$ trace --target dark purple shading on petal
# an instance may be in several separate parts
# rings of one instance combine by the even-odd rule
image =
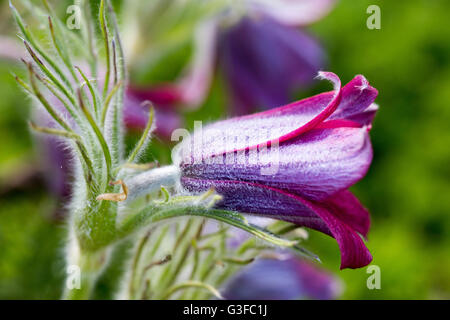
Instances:
[[[194,192],[206,191],[212,187],[225,198],[217,206],[224,209],[259,215],[287,221],[323,232],[334,237],[337,241],[341,252],[341,268],[358,268],[368,264],[373,259],[357,231],[363,231],[366,235],[367,231],[368,212],[357,202],[350,202],[348,194],[344,200],[332,199],[328,202],[318,202],[306,200],[301,197],[282,190],[250,182],[225,180],[204,180],[182,177],[181,184],[188,190]],[[346,212],[347,208],[355,211]],[[354,210],[355,206],[359,210]]]
[[[234,26],[223,32],[219,39],[219,56],[225,76],[230,86],[235,105],[235,112],[239,114],[245,114],[257,108],[270,108],[288,103],[292,90],[308,85],[323,65],[324,53],[315,40],[304,32],[281,24],[267,17],[254,18],[250,17],[244,17]]]
[[[338,281],[333,275],[328,273],[314,265],[294,257],[290,257],[284,260],[264,259],[260,259],[254,262],[245,268],[226,283],[223,291],[223,295],[226,299],[237,300],[283,300],[306,299],[328,300],[337,298],[340,291],[340,286]]]

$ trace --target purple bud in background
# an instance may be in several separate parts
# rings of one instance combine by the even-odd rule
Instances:
[[[222,32],[219,42],[219,61],[231,92],[232,103],[236,114],[245,114],[255,110],[272,108],[289,102],[293,92],[309,85],[314,75],[324,66],[325,55],[317,40],[299,28],[310,24],[320,19],[330,12],[336,0],[246,0],[247,15],[235,24]]]
[[[287,258],[278,260],[262,258],[257,260],[243,269],[226,283],[223,291],[223,295],[226,299],[233,300],[284,300],[307,299],[328,300],[337,298],[341,292],[341,287],[340,283],[336,277],[313,264],[292,256],[288,256]]]
[[[289,101],[294,90],[307,86],[324,64],[324,54],[317,41],[305,32],[289,26],[283,25],[269,17],[244,17],[237,24],[226,30],[221,34],[219,44],[219,59],[228,85],[230,89],[235,113],[240,114],[245,114],[259,108],[267,109],[285,104]]]

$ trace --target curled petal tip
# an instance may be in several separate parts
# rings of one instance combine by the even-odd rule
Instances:
[[[323,71],[319,71],[316,77],[316,79],[321,80],[327,80],[333,83],[334,89],[336,91],[340,89],[341,83],[340,79],[335,73],[331,72]]]
[[[316,78],[317,79],[322,80],[326,80],[335,79],[339,77],[335,74],[335,73],[327,71],[318,71]]]

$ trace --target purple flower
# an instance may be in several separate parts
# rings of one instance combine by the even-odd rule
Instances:
[[[313,77],[324,65],[325,55],[321,47],[316,40],[298,27],[306,26],[320,19],[330,11],[336,1],[332,0],[246,0],[247,13],[237,23],[222,32],[219,39],[219,60],[230,91],[235,114],[245,114],[261,108],[268,109],[288,103],[293,92],[310,84]]]
[[[289,101],[293,90],[309,85],[311,80],[324,64],[324,54],[317,41],[303,31],[284,25],[269,17],[244,17],[236,25],[222,32],[219,43],[219,60],[232,95],[234,113],[241,114],[246,114],[258,108],[269,108],[285,104]]]
[[[378,93],[363,76],[357,76],[342,88],[338,77],[334,73],[322,72],[320,76],[333,82],[336,90],[317,95],[285,106],[263,112],[218,122],[195,131],[192,137],[179,144],[174,162],[182,168],[181,185],[190,192],[201,192],[213,187],[225,198],[217,206],[227,209],[284,220],[317,230],[334,237],[337,241],[341,252],[341,268],[356,268],[368,265],[373,258],[359,235],[367,236],[370,224],[369,213],[347,189],[366,175],[372,159],[372,150],[368,132],[377,107],[373,102]]]
[[[283,300],[306,299],[328,300],[337,298],[342,290],[338,279],[331,274],[312,264],[289,255],[287,258],[281,260],[269,259],[258,259],[233,277],[226,283],[223,294],[226,299],[235,300]]]

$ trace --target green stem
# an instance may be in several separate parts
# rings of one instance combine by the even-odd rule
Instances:
[[[110,74],[110,57],[109,38],[107,25],[105,11],[105,1],[101,0],[100,4],[99,13],[99,20],[105,47],[106,63],[106,70],[103,91],[103,99],[105,99],[108,91]]]
[[[78,80],[74,71],[73,72],[70,56],[67,52],[65,47],[64,44],[59,41],[55,33],[55,30],[53,25],[52,18],[48,15],[48,20],[50,32],[51,37],[55,48],[59,55],[61,59],[64,63],[66,67],[69,71],[73,78],[76,83]]]
[[[182,283],[181,283],[172,287],[168,289],[166,294],[162,297],[162,300],[166,300],[170,298],[172,295],[178,291],[189,288],[200,288],[204,289],[208,291],[215,296],[220,299],[224,299],[223,298],[220,294],[215,288],[208,284],[197,281],[187,281]]]
[[[73,105],[77,105],[74,97],[67,89],[53,74],[45,65],[42,60],[41,61],[35,52],[34,52],[29,43],[25,40],[23,40],[23,42],[27,50],[32,58],[36,63],[42,71],[56,86],[68,99]]]
[[[24,23],[20,15],[14,6],[10,3],[10,7],[12,11],[17,24],[20,30],[26,41],[28,41],[30,44],[56,72],[63,81],[68,88],[72,89],[70,82],[65,76],[61,69],[59,67],[55,60],[50,58],[50,57],[35,41],[33,36],[28,29],[28,28]],[[61,85],[61,89],[66,93],[68,93],[66,88],[57,81],[58,88]],[[29,46],[27,44],[27,49],[30,50]]]
[[[136,157],[142,150],[141,150],[144,146],[149,137],[148,136],[151,131],[154,119],[154,110],[153,106],[150,107],[149,118],[146,127],[139,141],[132,152],[131,153],[127,161],[127,163],[133,163]]]
[[[72,132],[72,129],[70,127],[59,115],[48,102],[40,91],[34,79],[35,74],[34,72],[31,64],[28,64],[31,86],[34,94],[44,107],[46,110],[50,115],[61,127],[70,132]]]
[[[91,82],[77,65],[75,67],[78,71],[87,85],[92,97],[93,103],[93,107],[95,116],[98,116],[98,97],[91,83]]]
[[[129,287],[129,297],[132,299],[135,295],[135,288],[137,280],[138,267],[139,261],[141,257],[142,252],[151,234],[151,231],[148,231],[140,241],[136,249],[135,255],[134,256],[132,265],[131,272]]]
[[[167,219],[184,216],[197,216],[207,218],[211,218],[225,223],[241,229],[250,233],[259,238],[267,241],[279,246],[293,248],[297,242],[280,238],[275,235],[271,234],[265,230],[253,225],[248,224],[236,218],[235,213],[224,210],[216,209],[211,209],[195,206],[168,206],[150,206],[137,214],[127,218],[117,232],[119,232],[119,236],[124,237],[133,232],[137,231],[141,227],[153,223]]]
[[[104,128],[105,123],[108,109],[112,98],[116,93],[121,86],[122,86],[122,82],[118,82],[113,88],[108,95],[105,100],[104,105],[102,109],[101,122],[101,127]]]

